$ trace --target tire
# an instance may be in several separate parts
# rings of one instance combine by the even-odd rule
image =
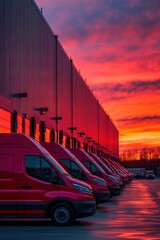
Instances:
[[[57,203],[59,204],[55,204],[51,209],[50,215],[52,223],[59,226],[65,226],[70,225],[73,221],[75,217],[75,215],[72,207],[66,203]]]

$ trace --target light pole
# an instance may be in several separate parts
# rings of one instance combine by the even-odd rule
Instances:
[[[56,126],[55,130],[56,128],[56,141],[58,144],[58,124],[61,119],[62,121],[62,117],[60,116],[56,116],[58,117],[53,117],[50,119],[55,120]]]
[[[77,131],[77,127],[70,127],[67,129],[71,131],[72,147],[73,149],[74,147],[74,143],[73,134],[76,129]]]

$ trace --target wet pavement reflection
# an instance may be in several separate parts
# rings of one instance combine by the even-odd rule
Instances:
[[[93,239],[132,239],[143,240],[160,239],[160,180],[153,180],[155,181],[147,180],[134,180],[131,184],[126,187],[121,194],[121,196],[112,199],[106,206],[107,207],[103,209],[104,213],[98,213],[102,216],[98,222],[96,230],[92,230],[93,235]],[[107,220],[104,219],[107,218]]]
[[[134,180],[124,188],[119,196],[114,197],[107,203],[97,206],[97,210],[95,215],[91,217],[78,220],[71,226],[67,227],[58,227],[52,226],[50,222],[47,221],[43,222],[12,222],[14,221],[6,222],[0,222],[0,239],[3,240],[15,239],[20,240],[30,239],[61,240],[67,240],[71,239],[80,240],[80,239],[87,240],[91,239],[96,240],[106,239],[109,240],[115,239],[116,240],[122,240],[126,239],[131,240],[160,240],[160,179],[149,180],[143,179]]]

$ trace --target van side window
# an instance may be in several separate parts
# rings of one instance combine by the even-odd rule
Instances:
[[[82,180],[87,180],[86,177],[79,167],[72,161],[68,159],[59,159],[59,163],[60,163],[62,167],[64,167],[65,170],[69,173],[75,178],[84,179]]]
[[[80,178],[82,176],[80,176],[82,171],[81,170],[74,162],[70,161],[72,174],[74,177]]]
[[[40,180],[47,182],[50,182],[51,172],[52,168],[48,162],[42,157],[38,156],[33,156],[29,155],[24,157],[25,161],[25,163],[26,171],[28,175]]]
[[[83,171],[72,161],[71,162],[72,176],[73,174],[76,178],[77,177],[82,180],[88,180],[85,175]]]
[[[95,165],[90,162],[84,161],[82,163],[86,166],[89,171],[94,175],[102,177],[102,175],[99,170],[100,169],[98,169],[94,166]]]
[[[105,172],[106,170],[105,166],[101,163],[99,163],[100,166]]]
[[[70,161],[67,159],[60,159],[58,160],[60,164],[67,172],[71,174],[71,172]]]
[[[84,161],[82,161],[82,163],[91,173],[91,169],[90,162]]]

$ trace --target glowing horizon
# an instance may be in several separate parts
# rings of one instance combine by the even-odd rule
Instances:
[[[160,15],[160,1],[156,0],[151,1],[135,0],[103,0],[99,1],[93,0],[67,0],[56,0],[52,1],[48,0],[35,0],[39,7],[43,9],[43,14],[55,34],[58,34],[59,39],[68,55],[72,57],[74,63],[77,69],[80,69],[81,76],[86,80],[88,85],[99,100],[102,106],[112,119],[119,131],[120,152],[127,148],[154,147],[160,146],[160,49],[160,33],[159,29]]]

